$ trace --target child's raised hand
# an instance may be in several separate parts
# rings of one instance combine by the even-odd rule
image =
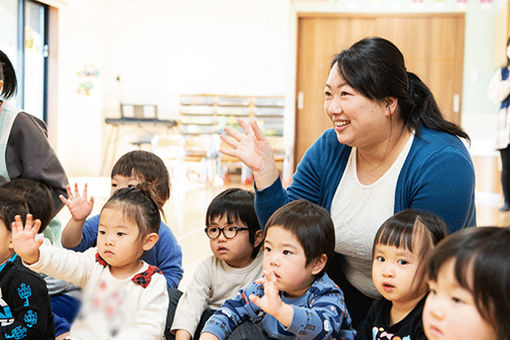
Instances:
[[[87,198],[87,192],[88,186],[86,182],[84,187],[83,194],[84,195],[80,195],[78,188],[78,184],[75,182],[74,192],[74,196],[69,185],[66,186],[68,196],[67,200],[63,195],[58,196],[61,200],[68,208],[72,216],[72,219],[78,222],[82,222],[85,221],[92,211],[94,200],[95,199],[91,196],[89,200]]]
[[[276,277],[273,271],[264,271],[264,276],[255,282],[259,284],[263,284],[264,288],[264,296],[261,298],[255,295],[250,295],[249,300],[259,307],[264,311],[269,314],[276,316],[280,311],[283,303],[279,294],[279,290],[276,283]]]
[[[12,236],[12,245],[14,250],[22,259],[25,263],[32,264],[39,260],[39,248],[43,242],[43,238],[35,239],[41,225],[41,221],[39,219],[33,220],[32,214],[27,214],[25,227],[23,224],[20,216],[16,214],[15,219],[11,226]]]

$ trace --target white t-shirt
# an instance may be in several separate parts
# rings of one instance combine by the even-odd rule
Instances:
[[[359,182],[356,169],[356,148],[352,148],[344,173],[333,198],[331,208],[331,215],[335,228],[335,235],[336,239],[335,252],[343,254],[347,264],[344,273],[351,284],[364,294],[370,297],[375,298],[380,296],[373,284],[371,275],[372,259],[372,247],[376,232],[384,221],[394,214],[394,206],[396,186],[399,175],[414,140],[414,134],[411,134],[405,146],[390,168],[376,181],[369,185],[364,185]]]

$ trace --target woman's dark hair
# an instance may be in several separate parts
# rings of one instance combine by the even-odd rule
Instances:
[[[161,221],[160,213],[161,209],[154,200],[155,195],[149,183],[143,182],[134,187],[124,188],[116,190],[103,207],[101,212],[105,209],[120,207],[125,219],[131,221],[137,225],[139,229],[141,238],[142,237],[151,233],[158,233]]]
[[[452,258],[454,262],[454,276],[458,284],[472,294],[477,309],[482,318],[492,325],[497,332],[499,340],[510,340],[510,242],[510,227],[474,227],[455,232],[441,241],[433,251],[428,262],[429,277],[433,281],[437,281],[439,271],[444,264]]]
[[[11,223],[14,222],[15,215],[20,215],[22,221],[24,225],[26,221],[26,216],[29,212],[28,207],[24,200],[21,197],[11,194],[10,191],[4,188],[0,188],[0,220],[7,226],[7,230],[11,231]]]
[[[337,65],[338,70],[343,79],[352,87],[370,99],[381,101],[388,97],[398,98],[399,117],[410,131],[414,130],[417,136],[420,136],[420,128],[423,126],[430,129],[446,132],[470,140],[466,132],[458,126],[444,119],[430,89],[414,74],[406,70],[403,56],[399,49],[392,43],[385,39],[377,37],[361,39],[349,48],[344,50],[334,57],[330,67]]]
[[[2,90],[0,93],[0,97],[7,99],[11,97],[16,93],[17,89],[17,81],[15,71],[13,66],[11,62],[7,56],[4,52],[0,50],[0,79],[4,82]]]
[[[111,179],[116,175],[130,177],[132,176],[140,179],[140,181],[149,182],[153,187],[154,199],[160,209],[162,208],[170,196],[171,185],[170,178],[167,168],[162,160],[156,155],[154,153],[141,150],[136,150],[127,153],[120,157],[114,165],[111,174]]]
[[[325,253],[327,257],[327,263],[321,272],[316,275],[317,278],[322,275],[327,268],[334,254],[335,240],[335,235],[334,226],[329,213],[326,209],[315,204],[304,200],[295,200],[283,206],[274,212],[266,223],[264,238],[267,234],[267,232],[272,226],[277,226],[289,231],[296,236],[304,250],[307,265]]]
[[[3,183],[0,187],[9,191],[13,195],[20,197],[27,205],[30,214],[32,214],[34,219],[39,219],[41,222],[39,233],[43,232],[50,222],[53,216],[54,208],[54,202],[51,194],[47,186],[37,180],[22,178],[17,178],[7,182]]]
[[[208,207],[206,214],[205,223],[208,228],[215,218],[219,218],[226,217],[228,225],[238,222],[245,224],[248,228],[250,242],[253,246],[255,242],[255,236],[257,232],[261,230],[254,207],[254,193],[249,191],[238,188],[229,188],[217,195],[211,202]],[[253,248],[252,258],[256,257],[259,251],[261,244]]]
[[[428,212],[411,209],[407,209],[397,213],[386,220],[377,231],[374,241],[372,251],[372,255],[374,258],[377,245],[385,245],[408,250],[418,256],[419,262],[413,281],[417,283],[425,282],[426,278],[426,257],[430,252],[447,234],[446,224],[442,218],[438,216]],[[415,293],[419,292],[420,284],[414,286]]]

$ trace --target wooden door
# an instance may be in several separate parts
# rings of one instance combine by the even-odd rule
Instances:
[[[323,92],[333,56],[360,39],[370,36],[380,36],[393,42],[403,53],[408,71],[416,73],[433,92],[445,118],[460,125],[460,108],[462,89],[464,38],[464,14],[453,13],[441,14],[356,15],[338,14],[301,14],[298,21],[297,81],[296,92],[297,101],[296,116],[295,164],[299,163],[304,153],[324,130],[333,127],[323,110]],[[454,103],[458,104],[454,111]]]

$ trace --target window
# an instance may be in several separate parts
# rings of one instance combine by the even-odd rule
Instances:
[[[47,121],[47,85],[48,29],[48,6],[32,0],[3,0],[0,4],[0,22],[2,22],[2,31],[0,35],[0,47],[7,55],[15,67],[18,81],[18,92],[13,101],[27,112],[43,120]]]

